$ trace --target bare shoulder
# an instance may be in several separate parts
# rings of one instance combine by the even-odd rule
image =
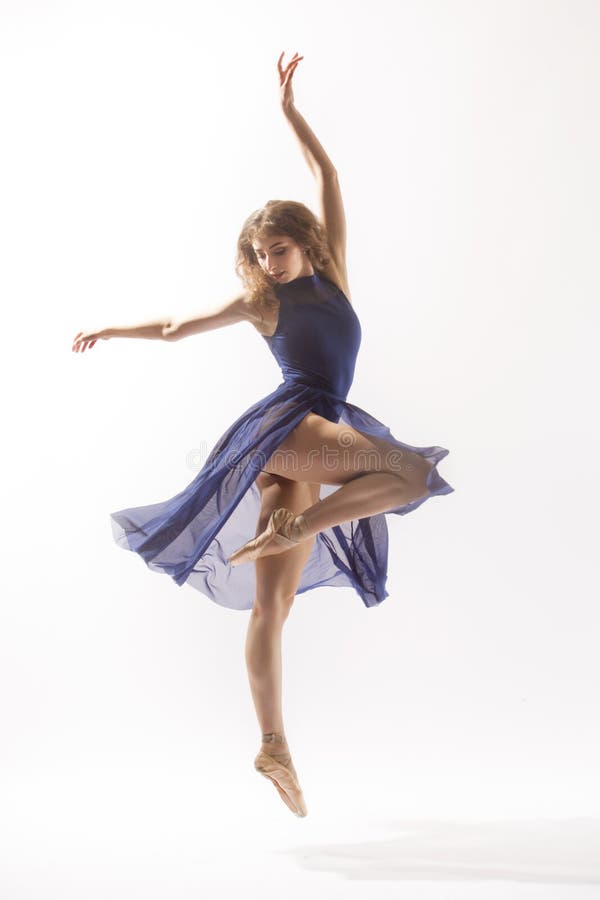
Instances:
[[[251,300],[249,292],[243,289],[238,297],[239,307],[243,315],[244,319],[254,324],[261,320],[261,315],[256,302]]]
[[[262,317],[256,302],[251,300],[249,291],[242,289],[227,301],[224,308],[236,316],[238,320],[248,321],[253,324],[259,324]]]
[[[350,293],[346,268],[345,264],[340,260],[335,261],[332,257],[329,263],[322,271],[324,277],[334,283],[344,294],[351,304],[352,300]]]
[[[252,321],[256,315],[245,293],[240,291],[233,296],[217,305],[185,318],[174,320],[174,326],[170,328],[170,334],[164,339],[173,340],[178,340],[191,335],[202,333],[232,325],[241,321]]]
[[[221,321],[225,324],[238,321],[249,321],[252,323],[259,321],[261,317],[257,304],[250,299],[249,293],[244,287],[231,297],[220,306],[216,314]]]
[[[244,319],[247,321],[262,335],[268,336],[272,334],[276,326],[278,311],[266,307],[255,299],[251,300],[249,292],[243,290],[238,301],[241,310],[242,310]]]

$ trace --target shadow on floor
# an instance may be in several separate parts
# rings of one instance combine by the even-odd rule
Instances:
[[[298,847],[283,854],[293,859],[304,869],[332,873],[356,881],[502,881],[553,884],[600,884],[600,820],[583,818],[561,820],[527,820],[468,823],[428,820],[414,820],[374,823],[374,827],[388,827],[394,834],[388,839],[363,842]]]

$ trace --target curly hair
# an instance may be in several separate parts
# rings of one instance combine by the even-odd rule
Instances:
[[[262,315],[266,309],[277,303],[273,286],[275,282],[260,266],[252,241],[258,237],[282,234],[290,237],[306,250],[314,270],[318,272],[323,270],[331,260],[331,252],[324,227],[309,208],[303,204],[295,201],[269,200],[262,208],[252,212],[244,222],[238,239],[235,269],[248,291],[249,301]]]

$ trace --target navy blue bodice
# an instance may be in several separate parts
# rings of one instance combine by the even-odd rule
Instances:
[[[356,360],[362,337],[361,325],[352,305],[336,284],[316,274],[301,276],[288,283],[276,284],[274,289],[279,301],[279,316],[276,330],[272,336],[263,335],[280,367],[285,381],[314,386],[345,400],[353,380]]]

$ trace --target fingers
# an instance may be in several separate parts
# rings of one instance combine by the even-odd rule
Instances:
[[[290,82],[300,60],[296,60],[298,61],[289,64],[285,71],[281,73],[280,77],[281,87],[287,87]]]
[[[290,63],[288,75],[288,77],[292,77],[291,76],[295,71],[299,62],[303,57],[299,57],[299,59],[294,62]]]
[[[285,51],[282,51],[282,52],[280,55],[278,63],[281,63],[281,61],[285,53]],[[297,50],[293,55],[292,60],[293,61],[298,55]]]
[[[85,337],[83,332],[79,332],[75,337],[73,341],[72,350],[74,352],[84,352],[88,348],[93,347],[97,339],[91,335]]]
[[[290,82],[296,68],[296,64],[287,72],[283,85],[285,86]]]
[[[285,68],[287,72],[287,70],[294,65],[304,58],[303,56],[298,56],[297,50],[294,55],[290,61]],[[277,64],[280,74],[284,74],[281,64],[285,51],[283,51],[280,56]]]

